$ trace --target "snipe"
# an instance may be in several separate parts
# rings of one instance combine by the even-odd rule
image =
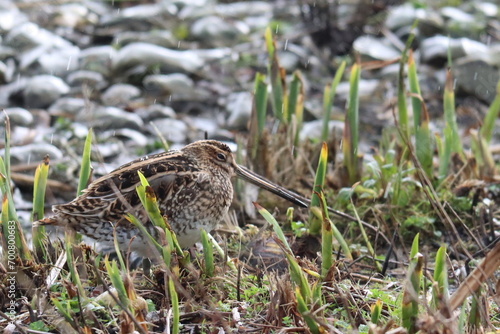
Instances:
[[[53,206],[54,216],[40,220],[37,224],[67,226],[86,236],[93,238],[101,244],[112,247],[113,243],[113,230],[116,226],[116,237],[121,248],[125,250],[129,248],[142,256],[148,257],[149,248],[143,235],[123,217],[125,213],[131,213],[137,217],[154,236],[156,232],[148,218],[136,192],[136,188],[140,183],[138,170],[144,175],[155,192],[161,213],[166,216],[171,227],[175,232],[181,247],[189,247],[199,240],[201,228],[208,232],[212,231],[228,210],[233,197],[232,176],[238,176],[300,206],[307,206],[306,202],[298,195],[268,181],[236,163],[228,146],[215,140],[201,140],[186,146],[178,151],[170,151],[141,158],[124,165],[91,183],[83,194],[67,204]]]

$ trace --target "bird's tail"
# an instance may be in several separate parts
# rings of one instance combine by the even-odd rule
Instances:
[[[58,223],[58,221],[53,217],[47,217],[34,222],[33,223],[34,226],[40,226],[53,225],[57,225]]]

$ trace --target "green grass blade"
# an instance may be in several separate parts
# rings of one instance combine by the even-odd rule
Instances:
[[[421,122],[421,112],[422,104],[420,98],[417,96],[421,96],[420,86],[419,85],[416,67],[413,55],[413,52],[410,48],[408,59],[408,74],[409,90],[412,94],[411,99],[412,108],[413,112],[414,128],[415,133],[417,133],[419,127]]]
[[[378,271],[381,272],[382,268],[379,262],[375,261],[376,257],[376,254],[371,244],[367,235],[364,227],[358,214],[358,210],[357,210],[353,200],[351,196],[351,202],[352,206],[354,209],[354,214],[358,223],[358,226],[361,232],[363,239],[368,250],[368,252],[374,261]],[[352,257],[351,253],[349,253],[350,259],[352,259]],[[346,246],[347,248],[347,243]]]
[[[75,324],[73,314],[72,316],[71,311],[69,305],[71,303],[67,303],[67,307],[66,307],[56,298],[51,298],[51,300],[56,309],[59,313],[59,314],[63,316],[66,321],[71,324]]]
[[[312,301],[312,292],[306,277],[303,271],[295,258],[286,238],[283,233],[281,228],[273,216],[264,208],[255,202],[254,205],[258,211],[264,218],[272,226],[274,231],[278,238],[280,245],[284,252],[288,262],[290,271],[290,276],[295,283],[299,288],[303,297],[308,304]]]
[[[128,309],[132,311],[130,305],[130,301],[125,287],[124,280],[122,279],[120,271],[117,265],[116,261],[110,261],[107,257],[104,260],[106,270],[113,286],[116,290],[119,299],[122,304]]]
[[[299,95],[298,95],[296,107],[295,112],[295,122],[296,126],[295,127],[294,146],[295,148],[299,147],[300,137],[300,133],[302,128],[303,122],[304,101],[304,97],[303,86],[301,86],[301,90]],[[297,148],[293,150],[294,157],[297,157],[298,152]]]
[[[19,221],[12,196],[10,173],[10,124],[8,116],[6,114],[5,125],[5,139],[4,156],[5,160],[0,157],[0,190],[2,194],[2,227],[4,239],[3,245],[7,248],[8,242],[8,237],[14,234],[15,248],[18,252],[19,257],[23,260],[31,260],[32,258],[30,251],[28,247],[22,230]]]
[[[324,94],[323,107],[323,120],[322,129],[321,140],[328,143],[329,129],[328,124],[330,120],[332,108],[337,87],[343,75],[347,62],[343,61],[338,68],[332,81],[331,85],[325,86]]]
[[[431,180],[433,175],[432,171],[434,148],[431,134],[429,128],[429,115],[424,105],[423,107],[420,120],[420,124],[416,131],[415,137],[416,147],[416,155],[424,171]]]
[[[93,133],[92,129],[89,129],[85,142],[82,157],[81,164],[79,181],[77,191],[77,196],[81,195],[83,190],[87,187],[90,178],[91,172],[91,159],[90,161],[91,151],[92,137]]]
[[[373,303],[370,308],[371,314],[371,320],[370,320],[372,323],[377,325],[379,322],[380,321],[383,307],[383,302],[379,299],[377,299],[377,300],[374,305]]]
[[[323,280],[325,280],[330,269],[333,265],[333,225],[328,218],[328,213],[325,214],[324,209],[322,215],[323,215],[321,237],[321,255],[322,253],[321,260],[322,258],[321,267],[321,275]],[[321,194],[322,199],[322,203],[325,203],[324,195]],[[324,207],[324,205],[321,206]]]
[[[416,333],[416,321],[418,317],[418,309],[419,301],[418,301],[420,290],[420,283],[422,279],[423,269],[423,255],[418,252],[419,234],[417,234],[413,241],[410,253],[410,265],[408,271],[408,279],[403,293],[402,310],[402,318],[403,326],[407,329],[408,333]]]
[[[418,252],[417,255],[411,260],[408,272],[408,281],[403,294],[402,317],[403,327],[407,329],[408,333],[416,333],[416,322],[419,313],[418,308],[419,303],[418,298],[420,290],[420,283],[422,275],[423,263],[423,256]]]
[[[404,64],[402,61],[400,64],[400,69],[398,79],[398,92],[397,96],[398,114],[398,124],[400,128],[401,134],[407,138],[409,138],[408,112],[406,102],[406,94],[404,82],[405,78],[404,73]],[[401,143],[404,143],[404,140],[401,140]]]
[[[256,110],[257,120],[257,132],[258,134],[257,139],[261,136],[265,126],[266,121],[267,107],[267,85],[265,82],[265,74],[257,73],[255,78],[254,89],[254,102]]]
[[[415,141],[416,156],[425,172],[430,179],[432,179],[433,143],[429,128],[429,117],[428,112],[422,100],[420,88],[418,80],[416,67],[413,56],[412,49],[409,50],[408,65],[408,75],[409,87],[411,95],[411,100],[413,113]]]
[[[326,175],[327,164],[328,154],[328,150],[327,143],[323,142],[315,177],[313,192],[311,199],[310,207],[321,207],[321,200],[318,195],[318,194],[322,192]],[[309,219],[309,232],[313,235],[317,235],[321,232],[322,226],[322,219],[317,218],[310,210]]]
[[[284,105],[285,101],[284,98],[286,90],[284,78],[285,74],[282,68],[280,67],[278,58],[277,58],[275,42],[272,36],[271,30],[269,27],[266,29],[265,36],[266,44],[268,52],[269,59],[268,68],[268,75],[271,81],[272,99],[272,105],[274,114],[276,118],[281,122],[285,122],[284,113],[287,111]]]
[[[351,136],[351,156],[354,157],[357,155],[358,144],[359,140],[359,85],[361,68],[357,63],[352,66],[350,81],[350,87],[349,100],[348,113],[349,123],[351,130],[350,132]]]
[[[301,76],[299,71],[295,71],[293,74],[291,83],[290,84],[290,90],[287,99],[287,110],[285,116],[286,122],[288,125],[291,121],[292,114],[295,116],[299,101],[299,94],[303,93]]]
[[[67,232],[65,235],[64,245],[66,253],[66,259],[72,283],[76,286],[79,294],[82,299],[85,295],[85,291],[82,284],[73,255],[73,244],[69,234]]]
[[[447,302],[449,296],[448,275],[446,263],[446,247],[443,246],[438,249],[436,255],[434,273],[433,278],[435,283],[432,290],[432,302],[431,304],[434,308],[434,310],[439,311],[443,302]]]
[[[49,158],[47,155],[39,166],[38,164],[35,172],[34,183],[33,208],[31,217],[31,221],[36,221],[44,217],[44,212],[45,194],[49,168]],[[39,258],[45,262],[46,258],[44,243],[46,239],[45,230],[45,226],[32,226],[32,241],[33,249]]]
[[[438,151],[439,163],[438,176],[441,181],[447,176],[449,164],[451,160],[452,150],[453,130],[449,125],[446,125],[443,131],[444,139],[443,143],[440,138],[436,136],[436,139]]]
[[[163,248],[161,244],[154,238],[151,235],[147,230],[142,222],[141,222],[135,217],[132,214],[128,213],[125,216],[126,219],[143,233],[148,239],[151,243],[160,253],[161,254],[163,250]]]
[[[292,251],[284,234],[281,228],[274,217],[264,208],[258,204],[254,202],[254,205],[258,211],[268,223],[270,223],[273,228],[274,231],[280,241],[282,242],[286,249],[286,251],[292,253]]]
[[[323,95],[323,119],[322,128],[321,139],[323,142],[327,142],[328,138],[329,130],[329,124],[331,112],[332,105],[331,98],[331,88],[330,84],[326,84],[324,88]]]
[[[487,144],[490,143],[494,127],[495,127],[495,120],[497,119],[500,112],[500,80],[496,87],[496,93],[495,97],[488,110],[485,116],[482,127],[481,126],[480,132],[481,136],[485,139]]]
[[[359,134],[359,91],[360,69],[359,64],[354,64],[351,69],[350,82],[350,88],[348,105],[347,114],[345,119],[345,123],[343,139],[344,166],[346,167],[349,179],[349,183],[354,184],[357,180],[358,169],[357,165],[358,161],[357,157]]]
[[[3,110],[5,117],[4,123],[5,129],[4,139],[5,143],[4,152],[4,160],[5,166],[2,171],[1,171],[4,176],[6,180],[11,180],[10,175],[10,140],[11,134],[10,119],[7,113]],[[8,185],[10,189],[10,182]]]
[[[405,80],[404,69],[407,62],[408,56],[408,52],[413,41],[415,36],[414,33],[411,33],[406,41],[404,49],[399,63],[398,86],[398,121],[401,133],[405,138],[409,138],[410,134],[409,127],[408,114],[406,102],[406,95]],[[415,20],[410,30],[412,31],[416,28],[417,22]],[[406,142],[402,139],[402,143]]]
[[[316,334],[324,333],[320,329],[318,325],[312,316],[312,314],[308,307],[307,303],[306,302],[301,294],[301,292],[298,288],[295,290],[295,294],[297,303],[297,308],[298,310],[301,314],[311,333]]]
[[[205,275],[208,277],[212,277],[214,272],[214,260],[213,249],[212,244],[208,237],[208,233],[203,229],[200,230],[201,234],[201,242],[203,246],[204,263]]]
[[[445,139],[445,145],[450,146],[449,149],[451,153],[458,153],[462,158],[464,155],[462,145],[459,133],[456,119],[455,102],[455,97],[453,89],[453,79],[452,75],[451,70],[447,70],[446,79],[444,91],[443,103],[445,123],[448,128],[450,129],[451,133],[450,132],[451,137],[449,142]]]
[[[168,289],[172,307],[172,333],[174,334],[178,334],[179,332],[180,317],[179,302],[178,294],[177,294],[173,280],[170,277],[168,280]]]
[[[141,183],[136,189],[140,200],[145,209],[147,213],[149,218],[154,226],[158,226],[164,230],[167,243],[171,249],[175,250],[179,256],[183,256],[183,252],[177,241],[175,234],[166,223],[159,209],[155,192],[149,184],[147,180],[139,170],[138,173]]]
[[[417,233],[414,238],[412,244],[412,246],[410,252],[410,259],[412,259],[416,256],[419,251],[419,233]]]

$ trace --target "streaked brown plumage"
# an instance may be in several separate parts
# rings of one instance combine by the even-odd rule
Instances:
[[[149,249],[141,233],[123,217],[125,213],[133,213],[154,236],[155,230],[149,220],[136,192],[136,188],[140,183],[138,170],[144,175],[155,192],[161,213],[166,216],[171,227],[175,232],[181,247],[189,247],[199,240],[201,227],[208,232],[214,229],[230,206],[233,196],[231,177],[237,175],[300,206],[308,206],[300,196],[273,184],[235,163],[234,158],[228,146],[220,142],[212,140],[201,140],[186,146],[178,151],[170,151],[141,158],[124,165],[91,183],[84,193],[69,203],[53,206],[54,216],[40,220],[37,224],[67,226],[82,234],[92,238],[105,246],[113,246],[113,229],[116,225],[116,236],[121,249],[130,249],[143,256],[149,256]]]

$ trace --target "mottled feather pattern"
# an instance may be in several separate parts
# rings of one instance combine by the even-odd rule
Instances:
[[[134,236],[136,240],[131,245],[132,249],[143,254],[144,244],[143,236],[138,234],[138,230],[123,217],[127,213],[133,213],[153,234],[155,232],[137,195],[136,188],[140,183],[138,170],[144,175],[155,192],[160,210],[178,236],[181,246],[189,246],[198,240],[200,227],[210,232],[226,212],[231,202],[233,195],[231,179],[234,173],[231,151],[226,145],[213,141],[201,141],[187,146],[179,151],[171,151],[148,156],[133,161],[94,181],[79,197],[67,204],[53,206],[54,216],[40,221],[40,223],[67,226],[102,243],[112,243],[114,226],[119,243],[125,249]]]
[[[140,183],[138,170],[146,177],[156,195],[159,208],[176,234],[181,247],[189,247],[200,239],[200,229],[204,229],[208,232],[212,231],[227,212],[233,197],[232,177],[236,175],[299,205],[306,205],[299,196],[264,179],[248,170],[237,165],[228,146],[220,142],[212,140],[202,140],[186,146],[178,151],[171,151],[148,156],[133,161],[92,182],[82,194],[71,202],[53,207],[54,216],[40,220],[37,224],[66,226],[94,239],[109,248],[113,248],[113,233],[115,232],[118,243],[123,250],[130,249],[145,257],[150,256],[150,248],[144,236],[129,222],[123,217],[127,213],[131,213],[142,222],[149,232],[155,235],[156,231],[149,220],[136,192],[136,188]]]

